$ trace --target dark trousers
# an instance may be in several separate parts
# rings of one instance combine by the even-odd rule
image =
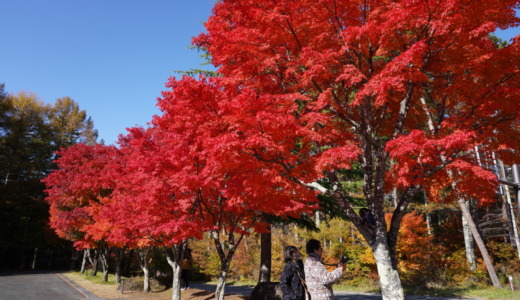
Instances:
[[[181,288],[188,288],[189,286],[189,270],[184,270],[183,268],[181,275]]]

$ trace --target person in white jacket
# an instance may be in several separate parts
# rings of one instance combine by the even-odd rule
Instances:
[[[306,249],[308,256],[304,264],[304,271],[306,275],[306,284],[312,300],[329,300],[334,299],[333,291],[331,285],[337,281],[341,276],[344,270],[345,264],[340,262],[335,270],[328,272],[321,260],[323,252],[320,242],[314,239],[310,239],[306,245]]]

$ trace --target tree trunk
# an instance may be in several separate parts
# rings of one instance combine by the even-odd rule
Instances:
[[[512,232],[514,244],[517,249],[517,254],[520,259],[520,240],[515,217],[514,208],[512,203],[509,189],[509,185],[503,184],[503,188],[506,199],[507,204],[508,218],[510,221]],[[496,160],[496,164],[498,172],[498,178],[507,181],[505,172],[505,168],[503,162],[499,160]],[[494,152],[493,155],[494,158]]]
[[[261,248],[260,267],[259,282],[271,282],[271,273],[272,251],[272,241],[271,226],[269,226],[269,232],[263,233],[261,235]]]
[[[98,249],[100,261],[102,266],[103,274],[102,282],[108,282],[109,269],[108,262],[108,257],[110,253],[110,249],[106,247],[101,247]]]
[[[466,255],[467,260],[471,270],[474,271],[476,270],[476,261],[473,237],[466,218],[463,214],[462,216],[462,221],[464,238]],[[467,204],[467,200],[465,203]]]
[[[37,258],[38,249],[37,246],[34,250],[33,260],[31,266],[32,270],[35,270],[36,266]]]
[[[483,258],[491,280],[495,288],[501,288],[500,282],[496,274],[494,267],[484,243],[481,238],[479,233],[471,217],[470,211],[466,205],[465,201],[463,199],[459,199],[458,202],[464,216],[465,217],[469,227],[478,246]]]
[[[215,230],[210,232],[213,240],[221,263],[221,267],[218,282],[215,293],[215,300],[224,300],[224,293],[226,281],[232,259],[234,255],[236,250],[240,244],[245,234],[241,234],[239,239],[235,243],[234,231],[230,230],[227,234],[228,242],[227,248],[229,249],[226,255],[224,248],[219,235],[219,231]],[[249,229],[249,227],[246,228]]]
[[[172,253],[166,249],[165,250],[168,263],[172,267],[173,271],[172,294],[172,300],[181,300],[180,288],[181,272],[182,271],[181,264],[183,257],[184,253],[184,249],[186,245],[187,241],[183,241],[178,245],[173,245],[171,249]]]
[[[122,271],[122,266],[125,249],[123,248],[117,248],[115,251],[115,282],[117,283],[121,283]]]
[[[150,251],[150,247],[146,247],[138,250],[138,255],[137,255],[140,266],[144,274],[144,284],[143,291],[146,292],[150,292],[150,278],[149,259],[148,261]]]
[[[513,179],[516,184],[520,186],[520,166],[515,164],[512,167],[513,175]],[[517,212],[520,217],[520,189],[518,186],[515,188],[515,192],[517,201]]]
[[[84,249],[83,252],[84,256],[83,254],[82,264],[81,266],[80,273],[84,274],[83,273],[86,271],[86,264],[88,257],[88,253],[90,250],[88,249]]]
[[[425,201],[424,202],[425,208],[426,214],[425,212],[426,218],[426,223],[429,236],[433,234],[432,230],[431,219],[431,215],[428,208],[428,198],[426,192],[423,191],[423,193]]]
[[[230,264],[230,259],[226,259],[223,261],[221,261],[221,269],[219,275],[217,286],[215,292],[215,299],[218,300],[224,300],[225,290],[226,281],[229,270]]]
[[[380,236],[379,240],[382,240],[376,244],[373,250],[374,257],[376,261],[377,268],[380,279],[380,283],[382,295],[384,300],[400,300],[404,299],[404,293],[401,282],[399,274],[397,269],[393,266],[391,256],[391,252],[388,245],[385,241],[386,239]]]
[[[377,201],[372,196],[371,202],[367,201],[375,219],[375,226],[363,221],[361,218],[339,192],[331,193],[331,196],[335,198],[336,202],[354,224],[370,246],[376,261],[382,295],[384,300],[404,300],[404,292],[397,267],[396,248],[399,227],[409,202],[415,195],[418,190],[414,189],[402,193],[398,202],[398,207],[393,214],[390,226],[390,231],[387,232],[387,224],[384,217],[384,213],[382,205],[383,201]],[[379,199],[384,199],[380,193]],[[373,203],[372,207],[369,203]]]
[[[98,256],[99,258],[98,250],[96,249],[92,249],[94,250],[89,249],[88,254],[88,258],[92,266],[91,274],[89,275],[94,276],[98,275],[97,274],[98,266]],[[93,252],[95,253],[92,253]]]

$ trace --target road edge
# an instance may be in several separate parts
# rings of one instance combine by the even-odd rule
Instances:
[[[66,283],[75,289],[83,295],[84,295],[86,300],[105,300],[102,298],[98,297],[94,294],[80,286],[75,282],[69,278],[65,275],[60,273],[55,274]]]

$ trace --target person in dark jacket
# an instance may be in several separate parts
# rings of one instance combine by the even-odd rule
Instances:
[[[305,300],[306,289],[305,284],[305,276],[304,272],[303,263],[300,258],[300,254],[297,248],[293,246],[286,246],[284,249],[284,257],[285,265],[281,275],[280,282],[280,286],[283,293],[283,300]]]

